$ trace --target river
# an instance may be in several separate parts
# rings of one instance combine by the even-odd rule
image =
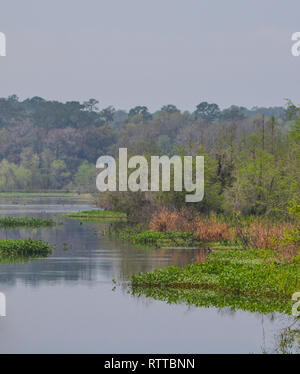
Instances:
[[[22,239],[27,238],[40,239],[56,244],[56,248],[50,257],[19,264],[0,264],[0,291],[6,295],[6,317],[0,317],[0,353],[259,353],[276,343],[276,336],[291,322],[290,317],[277,314],[263,316],[255,313],[227,309],[189,307],[185,305],[170,305],[164,302],[130,295],[126,286],[130,275],[134,273],[148,271],[169,265],[183,265],[197,261],[199,254],[196,250],[149,250],[139,249],[110,238],[102,234],[105,224],[94,222],[82,222],[63,217],[56,217],[55,214],[95,208],[90,202],[76,198],[10,198],[2,199],[0,203],[0,215],[20,216],[53,217],[61,224],[51,228],[34,229],[0,230],[0,238]]]

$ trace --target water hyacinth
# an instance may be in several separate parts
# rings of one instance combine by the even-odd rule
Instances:
[[[290,300],[292,294],[300,289],[300,268],[299,263],[280,263],[272,251],[267,252],[255,250],[249,251],[230,251],[213,253],[208,256],[206,263],[197,263],[188,265],[182,268],[171,266],[148,273],[135,275],[132,276],[132,287],[183,289],[206,289],[217,290],[234,295],[269,297],[284,300]]]
[[[38,240],[29,239],[21,240],[15,240],[7,239],[5,240],[0,240],[0,257],[24,257],[22,256],[34,257],[38,256],[43,257],[47,256],[52,253],[52,248],[50,244],[46,242]]]
[[[51,219],[38,218],[18,217],[3,217],[5,218],[0,218],[0,228],[10,228],[27,227],[32,228],[47,227],[51,227],[56,225],[55,221]]]

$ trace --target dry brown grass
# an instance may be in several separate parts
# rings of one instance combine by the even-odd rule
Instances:
[[[218,221],[216,217],[214,216],[203,218],[196,216],[191,212],[184,208],[180,210],[163,208],[154,214],[150,222],[150,230],[159,232],[182,231],[194,232],[198,240],[205,241],[218,241],[226,239],[230,241],[234,239],[233,231],[226,223]]]
[[[201,217],[193,212],[185,208],[179,210],[166,208],[162,208],[153,214],[150,223],[150,230],[159,232],[182,231],[194,232],[198,240],[205,242],[215,242],[223,240],[227,240],[233,242],[242,237],[246,239],[247,244],[250,247],[260,249],[269,249],[278,250],[281,257],[288,258],[298,253],[299,249],[290,245],[283,245],[284,236],[287,231],[296,227],[291,223],[273,223],[263,220],[257,220],[250,223],[241,225],[229,224],[219,219],[214,215],[207,217]]]
[[[214,215],[207,218],[198,218],[196,221],[196,228],[195,232],[196,234],[196,238],[201,241],[219,241],[223,240],[234,241],[234,231],[229,225],[224,222],[219,221]]]
[[[279,223],[281,224],[273,224],[265,222],[254,222],[246,229],[248,233],[250,241],[250,245],[256,248],[267,249],[278,249],[278,240],[282,240],[284,236],[285,231],[291,227],[289,224]]]
[[[278,250],[280,258],[288,260],[296,256],[299,250],[295,245],[289,244],[284,244],[285,232],[295,229],[295,225],[291,223],[281,223],[257,222],[253,222],[248,229],[248,233],[250,241],[250,245],[255,248],[263,249],[267,249]]]
[[[150,229],[153,231],[161,232],[182,231],[191,232],[195,231],[195,221],[194,216],[191,212],[184,208],[180,210],[165,208],[163,208],[158,211],[154,213],[151,219],[150,224]]]

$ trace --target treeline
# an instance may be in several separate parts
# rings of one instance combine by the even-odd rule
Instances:
[[[16,95],[0,99],[0,191],[31,191],[61,189],[68,190],[95,191],[95,164],[98,157],[107,154],[117,156],[119,147],[127,147],[130,154],[158,155],[167,154],[206,155],[205,200],[195,208],[204,212],[214,211],[219,212],[238,210],[246,214],[284,214],[289,200],[299,195],[299,154],[299,127],[295,110],[291,119],[285,107],[260,108],[256,107],[251,109],[235,106],[221,110],[217,104],[202,102],[192,112],[179,110],[175,105],[166,105],[153,114],[144,106],[138,106],[128,111],[117,110],[112,107],[99,110],[99,103],[93,98],[83,103],[48,101],[38,97],[20,101]],[[156,196],[165,203],[179,205],[184,204],[184,193],[170,193]],[[149,197],[141,196],[148,202]]]

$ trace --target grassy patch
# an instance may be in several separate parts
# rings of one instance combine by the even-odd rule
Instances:
[[[238,250],[242,250],[243,248],[243,246],[239,244],[226,241],[222,240],[224,241],[214,242],[208,242],[207,245],[213,250],[226,250],[230,249],[231,250],[233,249]]]
[[[7,258],[28,257],[44,257],[52,253],[52,249],[49,243],[37,240],[28,239],[22,240],[15,240],[7,239],[5,240],[0,240],[0,258],[3,259]]]
[[[0,228],[12,228],[25,227],[32,228],[47,227],[51,227],[56,225],[56,221],[49,219],[38,218],[18,217],[3,217],[5,218],[0,218]]]
[[[130,242],[134,244],[151,247],[187,247],[200,246],[201,242],[197,241],[193,233],[185,232],[162,232],[144,231],[140,231],[136,228],[125,227],[127,228],[115,231],[114,234],[119,238]]]
[[[212,263],[237,264],[256,264],[277,263],[281,263],[278,259],[278,252],[271,250],[257,250],[259,249],[243,250],[228,249],[226,250],[221,250],[211,253],[207,259],[207,262]]]
[[[299,263],[281,263],[277,260],[276,253],[272,251],[249,250],[245,251],[229,250],[210,254],[206,263],[199,263],[188,265],[182,268],[175,267],[171,266],[164,269],[160,269],[150,273],[140,274],[132,276],[132,284],[133,288],[138,287],[150,288],[191,289],[207,289],[225,292],[226,294],[255,297],[269,297],[284,300],[290,300],[293,293],[300,290],[300,270]]]
[[[127,218],[126,213],[116,212],[117,211],[97,210],[91,210],[89,211],[75,212],[62,214],[61,216],[64,216],[72,218],[77,218],[94,219],[92,220],[101,219],[123,219],[123,220]]]

